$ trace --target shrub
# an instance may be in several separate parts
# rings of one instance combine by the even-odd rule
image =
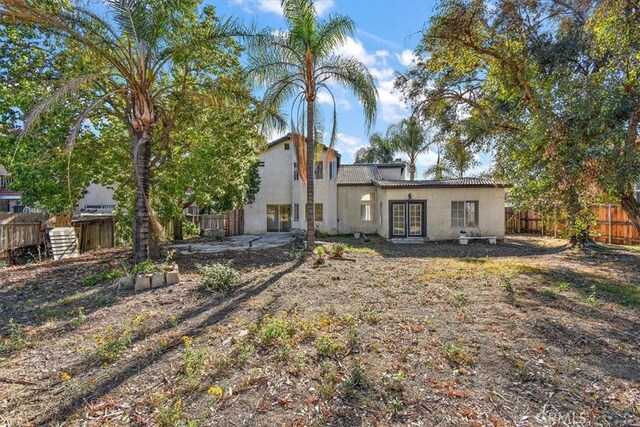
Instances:
[[[239,276],[239,272],[229,265],[217,263],[216,264],[204,265],[197,265],[198,272],[203,276],[203,285],[208,289],[220,291],[228,291],[235,283]]]
[[[86,277],[84,280],[84,284],[88,286],[92,286],[109,280],[115,280],[121,278],[121,273],[116,270],[107,270],[100,273]]]
[[[470,365],[473,364],[473,358],[468,350],[457,345],[452,343],[444,343],[440,345],[440,351],[447,360],[451,363],[458,366]]]
[[[319,246],[315,248],[313,252],[317,255],[315,262],[316,265],[321,265],[325,263],[325,258],[326,252],[324,248],[325,247]]]
[[[183,237],[185,238],[189,238],[196,237],[200,235],[200,229],[199,225],[193,222],[189,221],[183,221],[182,224]]]
[[[156,267],[152,260],[147,260],[135,265],[131,273],[135,276],[142,273],[146,274],[150,274],[156,271]]]
[[[340,341],[333,339],[330,334],[324,334],[315,341],[315,346],[318,356],[323,357],[333,357],[335,356],[344,349],[344,345]]]
[[[332,253],[334,257],[340,258],[344,255],[346,248],[347,247],[343,244],[336,244],[332,246]]]

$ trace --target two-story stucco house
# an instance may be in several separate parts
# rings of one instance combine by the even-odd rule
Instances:
[[[466,178],[441,181],[430,180],[410,181],[405,179],[406,163],[401,161],[385,164],[340,165],[340,156],[325,148],[316,159],[315,172],[315,221],[317,230],[326,233],[376,233],[386,238],[445,240],[458,237],[462,229],[468,233],[503,238],[505,233],[504,202],[506,185],[488,179]],[[245,233],[252,234],[287,231],[306,228],[305,218],[306,184],[299,176],[294,144],[289,134],[270,143],[260,157],[261,187],[253,203],[244,207]]]

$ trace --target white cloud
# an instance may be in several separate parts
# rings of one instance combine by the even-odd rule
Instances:
[[[349,57],[350,56],[354,57],[367,66],[372,66],[376,65],[376,55],[368,53],[366,49],[362,43],[358,40],[354,39],[351,37],[347,37],[346,41],[336,52],[337,54]]]
[[[324,91],[317,92],[317,103],[326,105],[333,106],[333,100],[331,96],[328,92]],[[347,110],[351,108],[351,103],[346,99],[336,96],[335,101],[336,107]]]
[[[369,68],[369,70],[374,77],[378,80],[388,80],[393,78],[394,76],[395,71],[391,68],[380,68],[373,67]]]
[[[325,14],[325,13],[333,8],[334,4],[334,0],[315,0],[314,5],[317,14],[321,16]]]
[[[382,117],[383,120],[388,123],[392,123],[397,121],[408,116],[408,108],[401,98],[401,96],[394,88],[394,79],[380,81],[378,85],[378,91]]]
[[[336,136],[336,148],[338,152],[349,153],[352,157],[356,153],[359,148],[366,146],[359,137],[353,136],[338,132]]]
[[[399,54],[395,54],[395,56],[399,62],[403,65],[407,67],[413,64],[415,60],[415,57],[413,51],[409,49],[406,49]]]
[[[256,9],[262,12],[275,14],[281,16],[284,14],[281,5],[281,0],[229,0],[230,5],[241,6],[246,13],[254,13]],[[321,16],[333,8],[334,4],[334,0],[316,0],[314,4],[317,14]]]

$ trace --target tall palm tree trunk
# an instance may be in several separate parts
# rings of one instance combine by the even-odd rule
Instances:
[[[149,212],[147,200],[149,192],[150,182],[150,140],[149,131],[147,129],[137,136],[133,148],[133,159],[135,171],[136,187],[136,195],[134,205],[133,238],[133,244],[134,262],[138,263],[147,259],[149,255]]]
[[[307,132],[306,139],[307,187],[306,218],[307,228],[307,250],[313,251],[315,247],[315,226],[314,185],[314,161],[315,155],[314,132],[314,100],[307,100]]]

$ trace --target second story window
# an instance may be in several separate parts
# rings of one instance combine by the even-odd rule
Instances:
[[[336,162],[330,162],[329,165],[329,179],[332,180],[336,178]]]
[[[293,178],[294,180],[298,180],[299,178],[298,166],[297,163],[294,162],[293,165]]]
[[[284,146],[284,150],[290,150],[290,145],[289,143],[285,143]]]
[[[318,161],[315,163],[315,167],[314,174],[315,179],[323,179],[323,161]]]

